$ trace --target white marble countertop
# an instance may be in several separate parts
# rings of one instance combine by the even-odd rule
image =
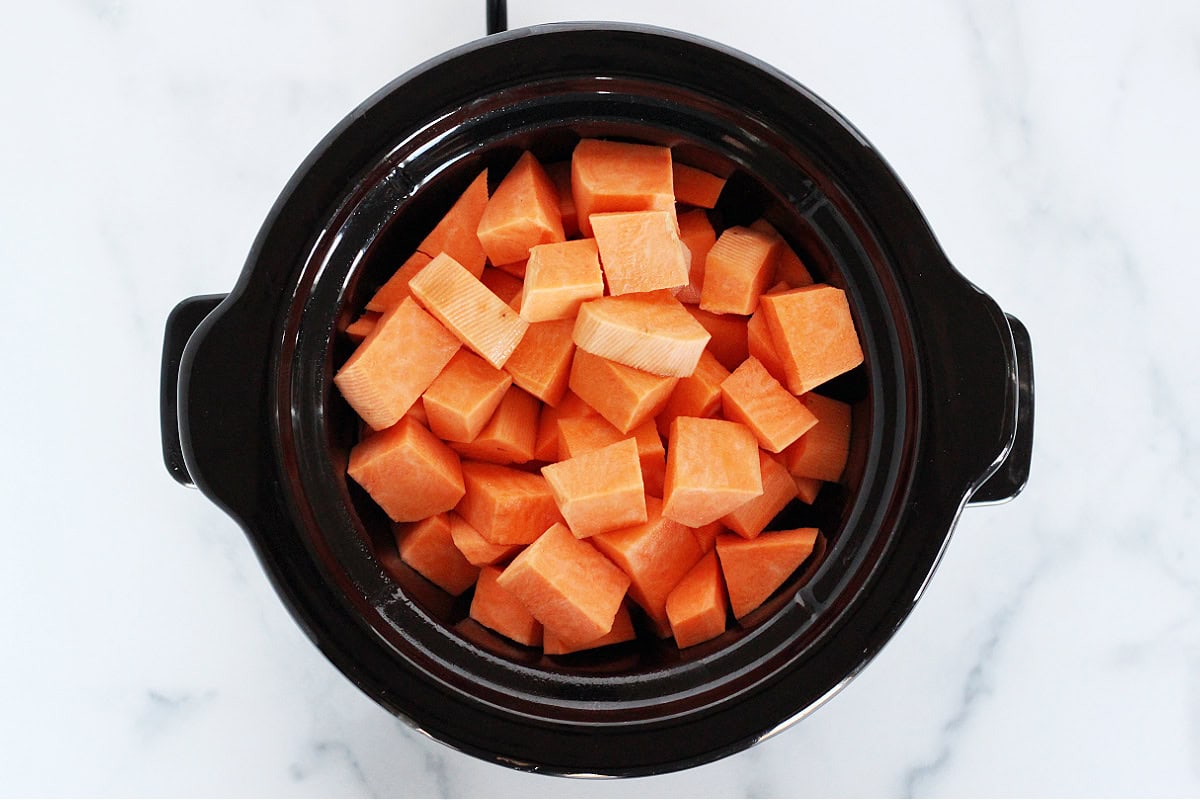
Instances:
[[[159,438],[159,363],[165,315],[183,297],[231,289],[262,219],[295,168],[330,127],[391,77],[483,32],[483,2],[74,2],[7,3],[0,32],[0,267],[3,271],[0,426],[4,556],[0,560],[0,793],[24,795],[829,795],[1200,795],[1200,313],[1196,233],[1200,211],[1200,3],[730,3],[699,0],[687,4],[529,0],[511,3],[510,25],[599,17],[672,26],[728,43],[794,75],[855,122],[905,180],[954,264],[1031,329],[1036,361],[1037,429],[1032,481],[1014,503],[966,510],[926,593],[896,637],[854,682],[810,718],[753,749],[709,766],[658,778],[596,783],[523,774],[472,759],[419,735],[374,705],[324,659],[283,609],[239,528],[200,493],[176,486],[161,465]]]

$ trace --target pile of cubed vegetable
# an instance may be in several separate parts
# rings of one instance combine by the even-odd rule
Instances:
[[[769,530],[772,522],[793,500],[812,504],[823,482],[842,479],[852,423],[850,406],[812,390],[862,363],[862,351],[844,291],[813,280],[795,250],[765,221],[715,230],[710,217],[726,179],[673,160],[670,148],[584,138],[566,161],[545,166],[526,151],[489,194],[487,170],[479,175],[346,330],[359,344],[335,375],[336,386],[364,423],[347,470],[392,520],[398,553],[406,564],[453,596],[472,591],[470,618],[513,641],[557,655],[635,639],[631,603],[640,608],[653,633],[686,648],[714,638],[766,600],[808,559],[819,534],[816,528]]]

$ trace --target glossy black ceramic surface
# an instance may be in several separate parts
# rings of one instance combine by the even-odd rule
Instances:
[[[321,143],[288,184],[262,228],[235,289],[210,313],[212,298],[187,300],[172,317],[164,357],[164,454],[174,474],[192,482],[243,524],[281,596],[299,622],[336,666],[379,703],[438,739],[477,756],[515,767],[569,774],[638,775],[684,768],[735,753],[816,707],[862,668],[891,636],[918,598],[966,501],[1012,497],[1027,478],[1032,417],[1029,335],[950,266],[904,187],[862,135],[803,86],[744,55],[683,34],[629,26],[553,25],[502,34],[443,55],[395,81],[364,103]],[[526,147],[547,161],[566,157],[580,136],[619,137],[670,145],[683,160],[733,176],[716,212],[727,225],[767,215],[821,278],[846,289],[864,345],[865,365],[822,389],[854,405],[854,434],[845,487],[828,486],[812,509],[793,508],[783,523],[820,525],[826,550],[764,606],[717,640],[680,652],[669,643],[638,643],[556,660],[506,642],[464,618],[466,608],[398,563],[382,513],[344,475],[356,419],[330,382],[351,348],[340,331],[484,165],[496,180]]]

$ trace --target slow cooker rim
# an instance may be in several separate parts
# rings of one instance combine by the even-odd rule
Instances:
[[[572,687],[579,685],[588,685],[590,682],[586,675],[576,674],[570,674],[563,676],[562,680],[563,680]],[[663,701],[659,693],[652,690],[647,690],[655,698],[652,703],[661,705]],[[540,83],[535,86],[530,86],[530,91],[540,91],[546,89],[546,83]],[[373,174],[382,174],[388,171],[389,167],[383,166],[385,167],[378,167],[373,170]],[[335,225],[331,229],[337,229],[336,240],[341,240],[343,228],[338,227]],[[457,654],[464,657],[475,658],[479,656],[478,652],[467,652],[467,654]],[[508,692],[511,691],[511,686],[505,685],[505,691],[499,696],[503,699],[508,698]],[[300,501],[306,497],[306,492],[296,492],[295,497]],[[654,78],[648,78],[648,80],[652,80],[652,82],[660,82],[661,78],[660,74],[655,74]],[[314,446],[320,444],[315,441],[311,441],[308,444],[308,450],[312,450]],[[485,657],[485,661],[479,664],[480,668],[485,668],[488,666],[488,662]],[[681,668],[695,668],[695,664],[690,664],[690,663]],[[281,410],[288,405],[286,401],[280,403]],[[612,91],[615,94],[619,94],[619,89],[613,87]],[[301,380],[302,385],[307,386],[309,380]],[[502,675],[502,680],[510,679],[510,675]],[[371,203],[371,200],[363,199],[362,203],[366,204]],[[619,85],[618,79],[611,82],[614,86]],[[297,391],[293,396],[302,396],[302,392]],[[476,686],[476,691],[482,690],[483,686]],[[516,669],[523,669],[520,664],[516,664]],[[653,686],[658,686],[661,681],[655,681]],[[581,700],[586,706],[589,700]],[[304,324],[300,323],[299,326],[301,330]],[[492,46],[493,42],[488,42],[488,46]],[[672,669],[667,669],[667,673],[671,673]],[[605,678],[601,678],[601,687]],[[353,239],[353,237],[347,236],[347,239]],[[318,325],[316,330],[320,330],[320,326]],[[415,643],[407,643],[414,646],[415,646]],[[284,339],[290,339],[287,335]],[[390,164],[392,162],[385,162],[386,164]],[[663,83],[667,86],[667,81]],[[535,672],[540,672],[540,670],[535,670]],[[544,673],[538,676],[540,678]],[[566,80],[565,76],[562,80]]]

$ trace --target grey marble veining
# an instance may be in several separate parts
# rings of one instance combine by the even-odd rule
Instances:
[[[512,796],[1089,796],[1200,795],[1200,398],[1197,225],[1200,214],[1200,3],[973,2],[818,4],[784,2],[656,4],[628,0],[510,3],[512,26],[575,18],[608,18],[678,27],[740,48],[798,78],[842,112],[879,148],[916,198],[952,263],[1031,329],[1037,371],[1037,438],[1030,486],[1013,504],[965,510],[936,574],[901,632],[848,687],[810,717],[742,754],[676,775],[619,782],[573,781],[517,772],[470,758],[431,740],[381,710],[327,663],[282,608],[240,529],[200,495],[175,486],[160,464],[157,377],[164,319],[180,298],[230,289],[269,206],[313,145],[360,101],[407,68],[483,33],[482,2],[177,3],[86,1],[8,4],[0,31],[0,265],[7,289],[1,295],[0,492],[4,500],[0,672],[0,791],[17,795]]]

